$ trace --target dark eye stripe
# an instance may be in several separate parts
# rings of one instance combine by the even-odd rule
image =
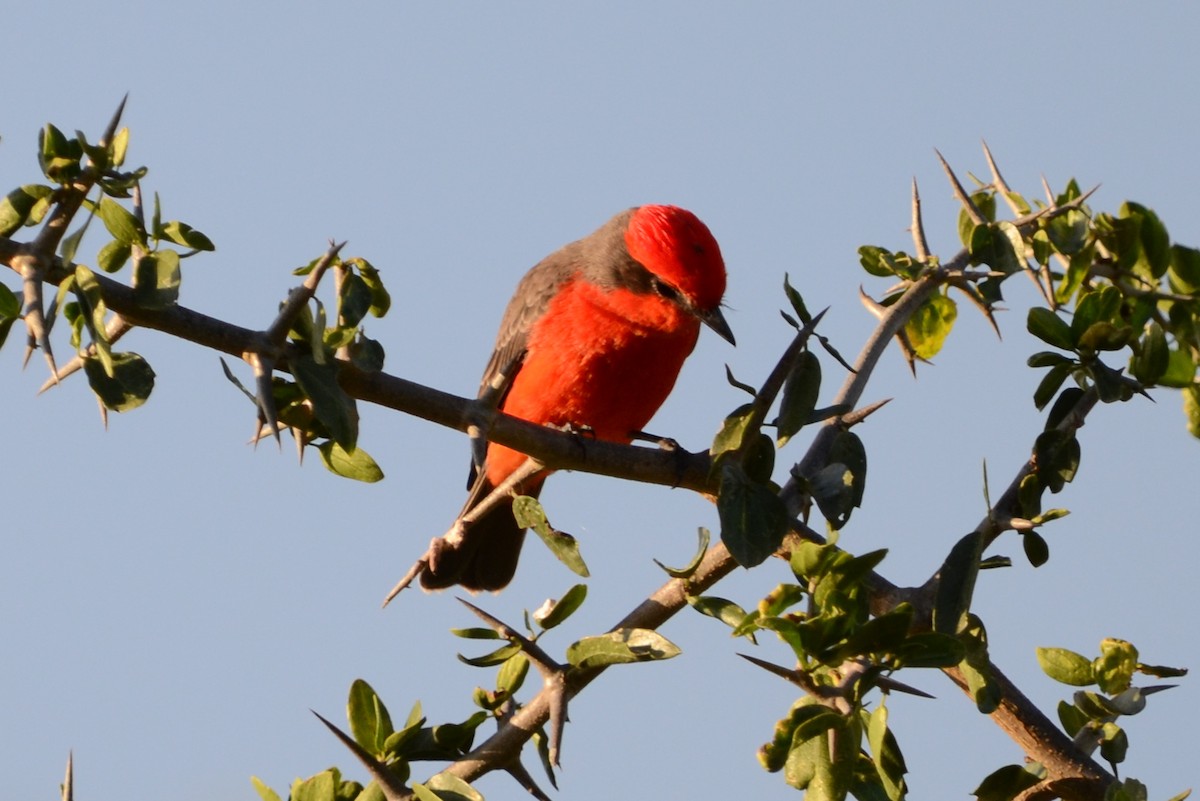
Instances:
[[[678,291],[665,282],[656,278],[651,278],[651,284],[652,288],[657,294],[666,299],[673,302],[678,303],[680,299]]]

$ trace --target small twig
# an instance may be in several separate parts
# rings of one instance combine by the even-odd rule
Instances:
[[[925,359],[918,356],[903,327],[900,327],[895,334],[898,345],[912,375],[916,376],[916,362],[930,363]],[[870,297],[860,285],[859,292],[859,299],[865,309],[880,321],[887,315],[887,308]]]
[[[396,777],[387,765],[365,750],[352,738],[335,725],[314,710],[310,710],[361,762],[378,785],[383,793],[386,801],[410,801],[414,796]]]
[[[306,277],[304,282],[289,293],[274,321],[264,332],[267,342],[277,348],[281,347],[302,308],[314,296],[319,283],[325,272],[337,257],[346,242],[336,243],[330,240],[329,247]]]
[[[785,350],[755,395],[746,428],[756,432],[761,426],[792,371],[799,356],[807,348],[807,344],[821,320],[827,312],[828,307],[817,314],[799,331]],[[742,446],[743,451],[753,443],[753,437],[746,437]]]
[[[85,349],[56,371],[38,390],[38,395],[57,385],[64,379],[82,368],[86,359],[95,356],[97,349],[95,344],[91,343]],[[127,333],[135,327],[118,314],[113,314],[105,325],[104,339],[111,344],[118,341]]]
[[[818,685],[805,670],[789,669],[744,653],[738,653],[739,656],[761,668],[794,684],[808,694],[823,700],[833,700],[839,698],[841,694],[838,688],[828,686]]]
[[[44,272],[41,265],[41,260],[36,256],[26,254],[20,258],[20,263],[13,265],[21,275],[23,290],[23,316],[29,336],[23,364],[27,364],[32,352],[34,345],[41,348],[52,375],[56,377],[58,372],[48,335],[48,329],[44,312],[43,297]]]
[[[911,231],[914,243],[915,254],[920,262],[925,263],[929,258],[929,250],[922,219],[921,204],[916,177],[912,181],[912,218]]]
[[[69,751],[64,780],[62,787],[61,796],[62,801],[73,801],[73,751]]]
[[[891,402],[892,398],[887,398],[846,413],[839,418],[841,425],[848,428],[863,422],[872,414]]]
[[[989,147],[984,140],[982,144],[985,157],[993,178],[993,184],[997,191],[1001,194],[1011,210],[1014,216],[1019,216],[1024,212],[1012,197],[1012,191],[1004,179],[997,166]]]
[[[994,315],[995,309],[984,299],[975,283],[979,278],[975,276],[969,275],[964,272],[962,276],[949,279],[948,283],[962,292],[987,319],[998,339],[1002,339],[1002,334]],[[1035,280],[1041,290],[1040,283]]]
[[[551,764],[560,768],[559,756],[567,714],[566,676],[568,667],[554,660],[534,642],[465,599],[459,598],[460,602],[470,609],[502,637],[518,644],[531,663],[537,668],[543,679],[543,686],[549,702],[548,715],[549,730],[548,735],[548,751]]]
[[[1053,193],[1044,174],[1041,177],[1041,184],[1047,199],[1047,208],[1055,208],[1056,199]]]
[[[936,154],[951,183],[955,197],[960,201],[969,217],[976,226],[986,224],[987,220],[978,209],[941,153],[935,149]]]

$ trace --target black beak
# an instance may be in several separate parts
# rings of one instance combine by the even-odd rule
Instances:
[[[706,312],[700,312],[698,315],[699,319],[721,337],[732,345],[736,346],[736,342],[733,334],[719,307]]]

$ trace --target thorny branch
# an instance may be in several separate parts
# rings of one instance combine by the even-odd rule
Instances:
[[[551,469],[572,469],[713,493],[716,488],[708,455],[587,441],[497,413],[488,438],[529,454]],[[153,329],[242,358],[248,353],[277,352],[276,369],[285,371],[297,348],[264,332],[246,329],[178,305],[152,310],[136,304],[132,289],[102,275],[96,275],[106,305],[126,325]],[[1107,784],[1112,778],[1081,752],[993,667],[1004,688],[1004,703],[992,717],[1026,749],[1027,755],[1044,763],[1055,778]],[[339,362],[339,382],[349,395],[466,432],[478,421],[478,403],[384,373],[363,371],[346,362]],[[931,267],[910,283],[899,300],[886,309],[833,403],[850,410],[858,403],[884,350],[913,314],[940,287],[963,274],[970,262],[965,250],[945,264]],[[552,694],[544,690],[510,716],[495,734],[445,771],[468,781],[511,763],[523,745],[550,717]],[[737,564],[720,542],[706,553],[697,570],[689,578],[669,580],[613,627],[657,629],[687,604],[687,597],[703,593],[729,574]],[[70,275],[70,267],[50,255],[62,232],[48,226],[36,242],[27,245],[0,238],[0,260],[29,282],[58,284]],[[902,590],[875,573],[869,579],[876,615],[898,604],[935,591],[935,578],[917,590]],[[824,424],[792,473],[800,476],[820,464],[836,431],[852,422],[849,413]],[[565,697],[574,697],[603,672],[603,668],[569,673]],[[792,518],[798,517],[803,500],[799,482],[793,477],[780,492]],[[1086,195],[1072,202],[1014,220],[1019,228],[1083,204]],[[1016,486],[1030,467],[1026,464],[995,508],[997,514],[1015,502]],[[954,188],[973,220],[980,215],[947,165]],[[913,234],[921,251],[925,246],[915,186]],[[1080,425],[1096,399],[1092,398],[1063,424]],[[820,540],[819,536],[796,519],[792,536]],[[35,337],[40,315],[25,314]],[[76,210],[86,191],[71,194]],[[65,202],[55,212],[71,214]]]

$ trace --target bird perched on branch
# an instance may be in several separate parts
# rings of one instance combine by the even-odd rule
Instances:
[[[670,393],[686,357],[693,351],[702,323],[732,344],[735,340],[720,310],[727,277],[719,246],[707,227],[693,213],[674,206],[648,205],[625,210],[588,236],[547,256],[524,276],[504,313],[495,347],[481,380],[481,398],[491,391],[501,412],[536,423],[587,430],[598,439],[628,444],[640,432]],[[433,590],[458,584],[469,590],[499,590],[512,581],[525,533],[513,517],[511,492],[468,523],[463,518],[526,462],[526,455],[495,443],[488,445],[482,464],[472,468],[469,497],[452,530],[431,545],[420,574],[422,587]],[[527,477],[514,491],[537,497],[548,470]]]

